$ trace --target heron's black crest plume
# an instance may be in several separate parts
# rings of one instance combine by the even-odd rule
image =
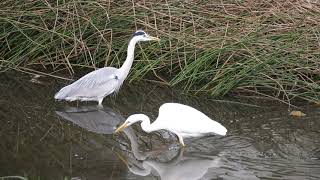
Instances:
[[[133,34],[133,38],[135,36],[138,36],[146,34],[144,31],[137,31]]]

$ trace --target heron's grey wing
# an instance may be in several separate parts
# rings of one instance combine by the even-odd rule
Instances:
[[[100,98],[108,95],[116,91],[120,88],[122,82],[118,78],[117,69],[112,67],[106,67],[94,71],[89,73],[73,83],[61,89],[55,96],[56,99],[60,99],[75,100],[80,98],[84,100],[89,99],[95,99],[100,97]]]

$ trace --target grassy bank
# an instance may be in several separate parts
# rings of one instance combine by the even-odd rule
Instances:
[[[79,67],[99,68],[107,65],[119,67],[125,58],[128,40],[135,29],[143,29],[153,35],[161,37],[161,43],[140,44],[137,48],[136,59],[130,80],[151,79],[173,86],[183,85],[185,92],[196,93],[207,93],[217,97],[228,94],[256,95],[279,99],[288,102],[296,98],[318,102],[320,95],[320,20],[320,2],[311,0],[281,1],[219,1],[213,2],[205,0],[195,1],[116,1],[101,1],[50,0],[20,1],[8,0],[0,3],[0,67],[2,72],[11,69],[30,72],[38,71],[57,76],[62,71],[68,71],[72,76]]]

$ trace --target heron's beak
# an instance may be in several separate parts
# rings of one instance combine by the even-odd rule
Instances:
[[[156,41],[160,41],[160,38],[157,37],[149,36],[149,39],[152,40]]]
[[[119,127],[115,130],[115,133],[117,133],[121,131],[127,127],[128,127],[128,123],[126,122],[124,123]]]

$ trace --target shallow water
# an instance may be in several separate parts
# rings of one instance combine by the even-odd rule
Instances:
[[[253,100],[224,99],[220,100],[211,99],[207,97],[189,97],[167,88],[148,83],[136,85],[125,85],[116,97],[109,97],[104,100],[104,109],[97,109],[94,103],[71,103],[57,102],[53,101],[53,94],[64,84],[58,84],[46,79],[37,83],[31,83],[29,77],[11,77],[1,76],[0,91],[1,95],[0,104],[1,133],[0,150],[0,177],[7,176],[23,176],[32,179],[38,178],[43,179],[151,179],[175,180],[184,179],[314,179],[320,179],[320,123],[319,119],[320,107],[312,106],[302,106],[300,110],[308,115],[301,117],[292,117],[288,115],[288,106],[272,102]],[[226,137],[212,136],[186,140],[187,147],[183,149],[179,148],[176,137],[166,132],[161,132],[149,134],[142,132],[139,126],[130,127],[123,133],[114,135],[113,131],[129,115],[138,112],[148,114],[153,120],[157,115],[158,107],[165,102],[178,102],[192,106],[202,111],[225,126],[229,130]]]

